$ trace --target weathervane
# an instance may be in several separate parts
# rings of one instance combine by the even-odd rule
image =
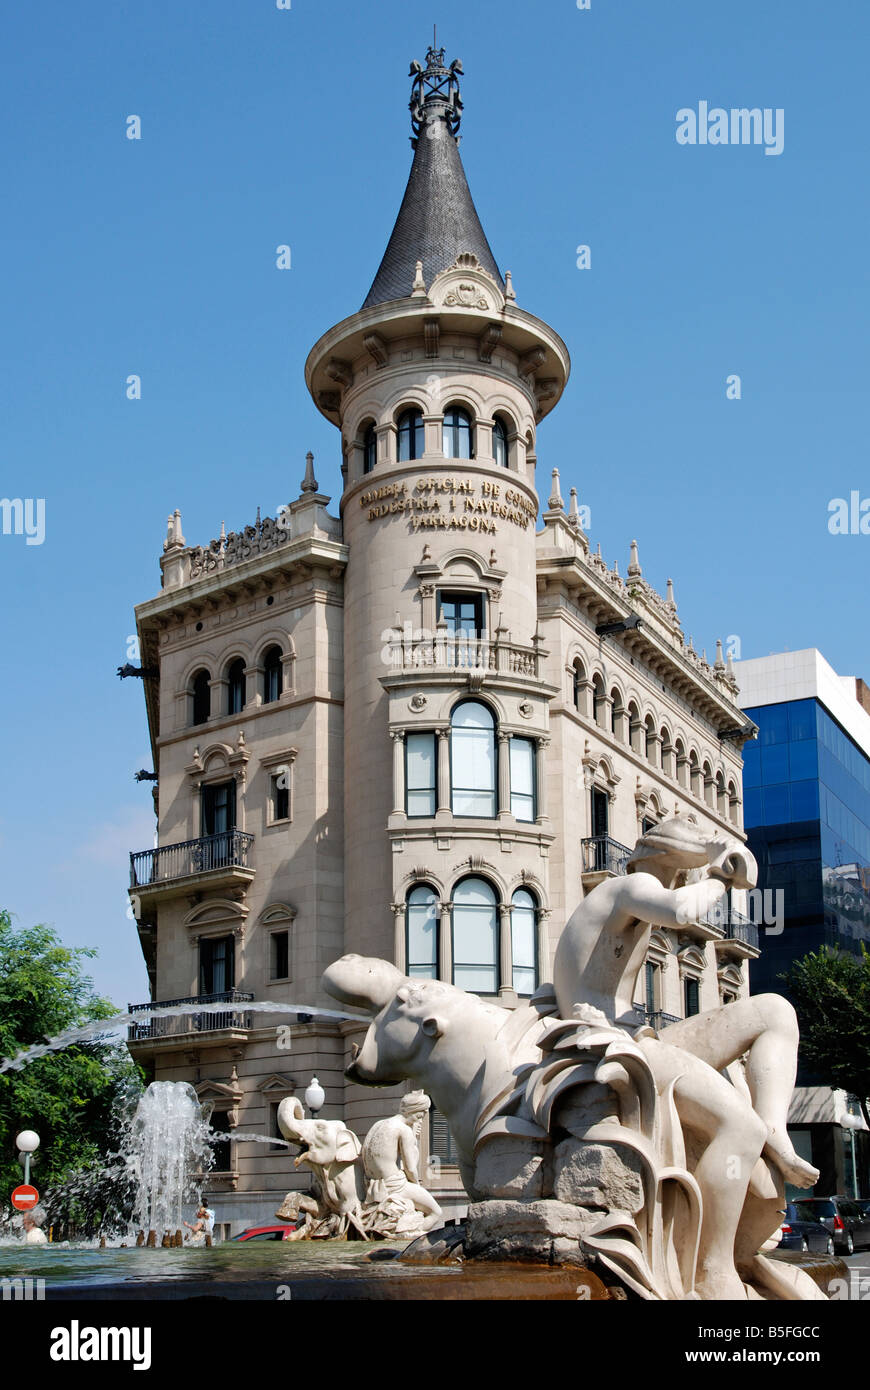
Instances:
[[[412,61],[409,74],[413,79],[412,94],[410,105],[414,138],[418,137],[423,126],[426,103],[434,99],[444,101],[448,108],[446,117],[452,136],[456,136],[461,122],[462,102],[460,95],[458,77],[464,73],[461,61],[456,59],[447,67],[445,63],[445,49],[436,47],[438,31],[433,31],[433,45],[429,47],[426,56],[427,65],[425,69],[417,60]]]

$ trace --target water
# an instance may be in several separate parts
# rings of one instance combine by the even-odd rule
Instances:
[[[164,1006],[157,1005],[149,1009],[137,1009],[135,1013],[120,1013],[108,1019],[93,1021],[80,1027],[68,1029],[43,1043],[26,1047],[10,1058],[0,1059],[0,1073],[19,1070],[35,1059],[77,1043],[116,1043],[118,1030],[131,1024],[138,1024],[148,1019],[186,1015],[225,1014],[232,1006],[224,1002],[208,1004],[195,1003]],[[304,1014],[314,1017],[341,1020],[362,1019],[363,1015],[305,1005],[283,1004],[266,1001],[246,1001],[237,1006],[240,1012],[252,1012],[285,1014],[289,1013]]]
[[[131,1218],[136,1229],[146,1232],[154,1231],[159,1238],[167,1231],[174,1232],[182,1228],[184,1203],[199,1199],[197,1180],[211,1165],[210,1130],[193,1087],[187,1083],[160,1081],[150,1084],[139,1102],[125,1141],[128,1168],[137,1185]]]

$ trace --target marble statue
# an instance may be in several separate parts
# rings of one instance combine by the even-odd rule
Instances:
[[[304,1110],[298,1097],[290,1096],[281,1101],[278,1110],[278,1127],[285,1138],[302,1146],[302,1152],[295,1158],[294,1167],[305,1165],[313,1171],[319,1191],[319,1206],[316,1215],[307,1210],[304,1224],[293,1233],[296,1240],[311,1235],[342,1237],[352,1230],[359,1238],[366,1239],[357,1180],[357,1163],[361,1150],[360,1140],[343,1122],[318,1119],[305,1119]]]
[[[364,1219],[368,1230],[374,1230],[380,1235],[416,1235],[434,1229],[442,1223],[442,1212],[437,1202],[419,1182],[419,1135],[423,1121],[430,1109],[430,1099],[421,1091],[412,1091],[402,1098],[398,1115],[375,1122],[365,1137],[362,1148],[362,1161],[367,1183],[364,1205]]]
[[[288,1193],[277,1214],[279,1219],[299,1222],[289,1239],[382,1239],[415,1237],[441,1224],[442,1210],[419,1181],[419,1131],[430,1106],[429,1098],[419,1090],[402,1097],[398,1114],[374,1123],[363,1142],[341,1121],[306,1118],[298,1097],[288,1097],[279,1104],[278,1127],[286,1139],[302,1146],[293,1166],[307,1166],[314,1175],[314,1193]]]
[[[368,1010],[374,1017],[346,1075],[362,1084],[387,1085],[408,1081],[425,1088],[450,1125],[469,1198],[469,1228],[496,1204],[508,1225],[528,1217],[581,1259],[596,1260],[641,1297],[657,1299],[823,1298],[813,1279],[796,1267],[764,1257],[778,1243],[785,1179],[810,1187],[819,1175],[794,1152],[785,1125],[795,1077],[798,1034],[793,1008],[780,996],[753,996],[656,1030],[639,1024],[632,1004],[652,925],[676,927],[704,916],[733,888],[753,887],[758,873],[752,856],[738,840],[706,841],[688,817],[675,816],[640,837],[624,875],[603,881],[585,897],[569,920],[557,946],[553,982],[512,1012],[440,981],[407,978],[388,962],[348,955],[325,971],[323,985],[335,999]]]

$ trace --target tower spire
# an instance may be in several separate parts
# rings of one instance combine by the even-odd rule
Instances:
[[[481,266],[504,290],[504,283],[475,208],[458,149],[458,135],[463,106],[458,82],[464,71],[460,59],[445,63],[445,50],[434,45],[426,53],[426,66],[415,60],[411,65],[412,90],[410,104],[414,157],[404,197],[382,261],[363,308],[408,297],[417,279],[416,264],[422,262],[422,282],[430,286],[435,277],[454,263],[462,252],[474,255]]]

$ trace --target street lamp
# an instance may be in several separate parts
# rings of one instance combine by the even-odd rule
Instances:
[[[40,1136],[33,1130],[23,1130],[17,1135],[15,1143],[24,1164],[24,1181],[27,1186],[30,1182],[30,1171],[31,1155],[38,1149],[40,1142]]]
[[[862,1117],[844,1111],[839,1120],[840,1127],[849,1132],[850,1141],[852,1176],[852,1184],[853,1188],[852,1197],[857,1199],[858,1193],[856,1156],[856,1145],[855,1130],[865,1128]]]
[[[314,1075],[305,1092],[304,1097],[305,1103],[313,1117],[321,1109],[325,1101],[325,1092],[319,1082],[317,1077]]]

